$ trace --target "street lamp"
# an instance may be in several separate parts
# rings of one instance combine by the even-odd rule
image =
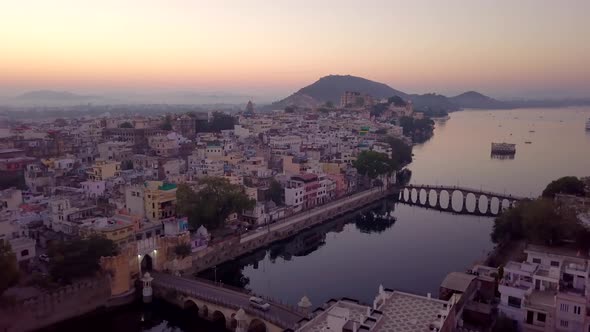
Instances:
[[[213,267],[214,271],[214,283],[217,283],[216,270],[216,265]]]

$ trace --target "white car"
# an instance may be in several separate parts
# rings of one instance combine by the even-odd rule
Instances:
[[[48,262],[47,263],[51,260],[50,259],[47,254],[42,254],[40,255],[39,256],[39,260],[44,262]]]
[[[266,302],[262,299],[257,297],[250,297],[249,302],[251,306],[257,309],[264,311],[268,311],[270,308],[270,304]]]

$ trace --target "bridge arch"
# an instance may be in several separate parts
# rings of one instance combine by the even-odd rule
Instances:
[[[422,205],[427,205],[428,201],[428,195],[429,195],[428,191],[424,188],[420,188],[418,191],[418,195],[417,200],[418,198],[418,203]]]
[[[490,203],[491,205],[490,199],[487,195],[483,194],[482,193],[477,201],[477,211],[483,214],[491,214],[491,208]]]
[[[183,309],[187,311],[192,314],[197,314],[195,315],[199,316],[199,307],[195,302],[195,301],[189,299],[184,302]]]
[[[407,202],[411,201],[410,200],[411,192],[410,194],[410,189],[406,188],[404,188],[402,192],[402,201]]]
[[[451,210],[455,212],[461,212],[464,208],[464,193],[461,191],[455,189],[450,191],[450,209],[448,210]]]
[[[447,190],[441,190],[438,195],[438,205],[443,209],[448,209],[452,208],[452,198],[451,193]],[[444,201],[446,201],[446,204],[443,204]],[[446,198],[446,200],[444,199],[442,198]]]
[[[267,332],[268,330],[266,325],[262,320],[255,318],[251,320],[248,327],[248,332]]]
[[[427,202],[429,206],[434,207],[438,205],[439,195],[436,190],[432,189],[429,189],[428,192],[427,198]]]
[[[225,327],[227,324],[226,318],[224,314],[220,311],[219,310],[215,310],[212,314],[211,317],[211,321],[216,325]]]
[[[418,189],[414,188],[411,188],[410,193],[410,201],[415,204],[415,203],[419,202],[419,193]]]
[[[468,192],[463,194],[463,206],[462,210],[464,210],[470,213],[475,213],[478,211],[479,207],[479,202],[478,198],[476,194],[472,192]],[[473,208],[471,208],[471,204],[473,201]],[[473,197],[473,199],[469,198]]]

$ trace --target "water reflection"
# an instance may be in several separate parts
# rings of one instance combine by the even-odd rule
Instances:
[[[258,270],[260,262],[264,261],[267,256],[270,262],[274,263],[279,259],[290,261],[295,257],[303,257],[309,255],[325,245],[327,234],[342,232],[347,224],[353,224],[359,232],[367,234],[379,234],[392,227],[395,223],[396,219],[394,215],[395,204],[390,201],[383,200],[351,214],[327,222],[300,233],[288,239],[274,243],[269,246],[242,257],[197,274],[198,277],[217,281],[231,286],[249,289],[250,279],[243,274],[243,269],[249,265]]]

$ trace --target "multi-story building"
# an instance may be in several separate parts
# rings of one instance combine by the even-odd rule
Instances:
[[[176,209],[176,193],[177,187],[175,184],[167,183],[160,181],[148,181],[143,185],[145,186],[143,194],[145,211],[146,218],[151,221],[162,221],[166,219],[175,217]]]
[[[88,177],[91,181],[99,181],[106,180],[111,178],[120,176],[121,167],[121,163],[117,161],[110,161],[99,159],[97,159],[91,169],[87,171]]]
[[[343,108],[355,107],[359,107],[372,106],[373,104],[373,100],[372,96],[368,94],[355,91],[345,91],[345,93],[341,96],[340,105]]]
[[[116,161],[129,160],[133,154],[132,149],[129,143],[125,142],[105,142],[97,144],[98,153],[100,159],[107,160],[114,160]]]
[[[522,331],[589,331],[590,327],[589,305],[590,301],[590,295],[588,291],[590,271],[587,254],[572,249],[547,247],[531,245],[526,247],[527,260],[523,262],[508,262],[504,268],[504,274],[499,287],[501,301],[498,307],[500,311],[518,323]]]
[[[0,191],[0,211],[13,211],[18,210],[19,206],[23,203],[22,191],[15,188],[11,188]]]
[[[179,145],[177,140],[163,135],[159,135],[157,136],[153,136],[148,139],[148,143],[150,147],[154,152],[157,156],[168,157],[173,157],[178,155],[179,149]]]

